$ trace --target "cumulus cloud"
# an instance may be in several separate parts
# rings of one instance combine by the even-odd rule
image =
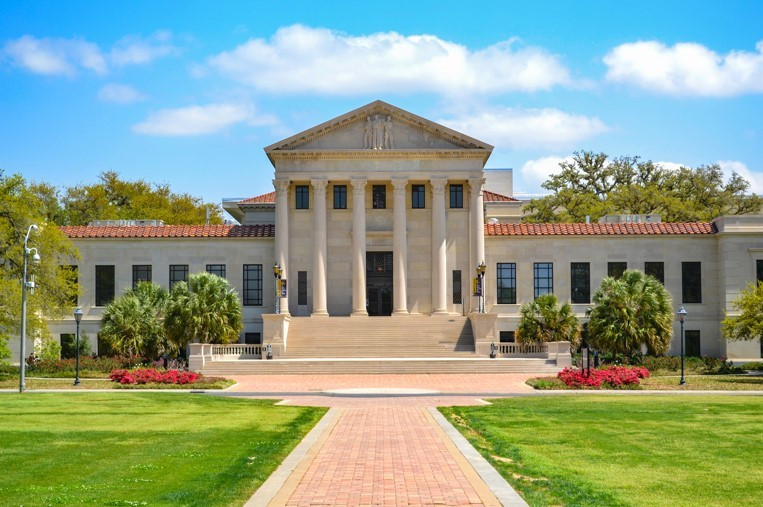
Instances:
[[[327,95],[343,95],[400,92],[408,93],[431,92],[447,95],[545,90],[555,86],[572,84],[569,71],[558,57],[541,48],[522,46],[515,40],[507,40],[476,51],[433,35],[402,35],[395,32],[383,32],[360,36],[352,36],[328,29],[292,25],[278,30],[269,41],[261,38],[251,39],[231,50],[211,57],[207,63],[209,67],[257,89],[277,93],[315,93]]]
[[[273,125],[277,123],[276,118],[270,115],[259,115],[251,105],[245,105],[229,103],[214,103],[205,105],[196,105],[173,109],[163,109],[149,115],[146,120],[133,126],[132,130],[137,133],[156,136],[194,136],[215,133],[233,125],[245,122],[251,125]]]
[[[550,176],[561,171],[559,164],[563,162],[570,162],[573,160],[572,156],[561,157],[553,156],[548,156],[540,158],[526,161],[520,169],[520,174],[524,183],[532,190],[536,190],[541,189],[541,184],[548,180]]]
[[[661,166],[666,169],[670,171],[676,171],[683,167],[688,167],[686,164],[667,161],[657,161],[659,162],[655,162],[655,164]]]
[[[177,53],[178,49],[172,44],[172,34],[167,31],[159,31],[146,38],[136,35],[127,36],[121,39],[117,42],[111,50],[110,56],[112,63],[116,66],[146,64],[165,56]]]
[[[146,96],[134,88],[128,85],[116,84],[113,83],[102,86],[98,93],[98,97],[101,101],[122,104],[127,104],[145,100]]]
[[[537,148],[556,148],[572,146],[584,140],[608,131],[609,127],[597,117],[571,114],[555,109],[517,109],[496,107],[489,110],[466,114],[448,119],[439,120],[440,123],[494,145],[504,148],[518,149]]]
[[[81,39],[39,38],[28,35],[6,42],[3,52],[9,57],[13,64],[36,74],[75,76],[81,68],[100,74],[107,72],[107,63],[106,59],[97,45]]]
[[[748,93],[763,93],[763,41],[758,42],[754,52],[734,51],[721,55],[700,44],[694,43],[678,43],[671,47],[657,41],[640,41],[620,45],[611,50],[604,58],[604,62],[608,67],[606,78],[611,81],[636,85],[648,90],[664,94],[698,96],[730,96]]]
[[[724,174],[727,178],[731,176],[732,172],[736,172],[750,183],[750,191],[763,196],[763,172],[755,171],[751,170],[746,164],[740,161],[730,160],[719,160],[718,164],[724,172]]]

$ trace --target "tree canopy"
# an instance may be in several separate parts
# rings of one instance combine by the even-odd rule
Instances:
[[[534,300],[524,304],[521,308],[521,315],[516,334],[517,341],[523,343],[562,341],[569,341],[576,346],[580,337],[580,324],[569,303],[565,303],[561,306],[558,305],[557,298],[552,293],[540,296]]]
[[[560,172],[553,175],[541,186],[552,194],[531,200],[526,208],[525,222],[583,222],[588,215],[594,222],[606,214],[659,214],[664,222],[708,221],[723,215],[758,213],[763,205],[763,198],[749,192],[749,182],[735,172],[725,182],[723,172],[717,163],[693,168],[683,167],[673,171],[651,161],[643,161],[637,156],[624,156],[610,159],[606,154],[583,151],[574,153],[573,160],[560,163]]]
[[[41,259],[40,263],[28,262],[28,274],[35,276],[35,293],[27,292],[27,329],[29,337],[48,338],[49,334],[46,323],[48,318],[59,318],[72,310],[79,290],[76,271],[60,268],[73,264],[78,257],[78,253],[69,240],[56,228],[49,225],[48,205],[20,175],[6,176],[0,169],[0,361],[8,357],[7,339],[11,336],[19,334],[21,319],[21,287],[24,239],[30,224],[36,224],[39,228],[30,235],[29,248],[37,248]]]
[[[30,185],[30,191],[35,194],[48,221],[61,225],[85,225],[94,220],[137,219],[150,219],[163,220],[169,224],[204,224],[206,220],[206,209],[210,208],[210,222],[214,224],[222,224],[222,212],[219,205],[205,202],[200,198],[184,193],[173,192],[167,184],[152,184],[144,180],[129,181],[121,178],[117,172],[107,171],[100,174],[96,183],[84,185],[79,185],[60,190],[46,183],[38,183]]]
[[[730,340],[758,340],[763,341],[763,283],[759,282],[756,284],[751,284],[741,293],[739,298],[732,303],[733,310],[740,313],[737,315],[727,315],[722,322],[721,329],[724,336]]]

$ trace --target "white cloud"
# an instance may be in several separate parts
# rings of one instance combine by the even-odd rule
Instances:
[[[327,29],[293,25],[278,30],[270,40],[252,39],[228,52],[223,52],[207,60],[210,67],[239,81],[265,91],[280,93],[315,93],[329,95],[432,92],[448,95],[545,90],[557,85],[571,85],[570,73],[558,57],[541,48],[520,46],[516,40],[507,40],[479,50],[471,50],[465,46],[430,35],[405,36],[394,32],[383,32],[362,36],[352,36]]]
[[[620,45],[611,50],[604,58],[604,63],[609,67],[606,78],[611,81],[633,84],[649,90],[661,93],[675,95],[712,96],[730,96],[748,93],[763,93],[763,41],[756,43],[756,52],[732,51],[724,55],[720,55],[704,46],[696,43],[679,43],[669,47],[658,41],[640,41]]]
[[[75,76],[80,69],[85,69],[101,74],[107,72],[107,62],[100,49],[97,45],[80,39],[36,38],[27,34],[17,39],[6,42],[3,52],[9,57],[14,64],[36,74]]]
[[[659,161],[654,163],[656,164],[654,165],[658,165],[670,171],[676,171],[682,168],[683,167],[690,167],[685,164],[667,161]]]
[[[570,162],[573,160],[572,156],[562,157],[552,156],[548,156],[537,159],[526,161],[520,169],[520,174],[525,185],[532,190],[537,190],[541,189],[541,184],[548,180],[551,175],[561,172],[560,163],[565,162]]]
[[[146,96],[131,86],[111,83],[103,86],[98,93],[98,97],[101,101],[122,104],[127,104],[145,100]]]
[[[136,35],[131,35],[123,38],[118,41],[111,50],[110,57],[113,65],[118,66],[142,64],[146,64],[161,57],[177,53],[178,49],[171,43],[172,35],[169,31],[159,31],[147,38]]]
[[[573,146],[579,142],[608,131],[609,127],[597,117],[569,114],[556,109],[517,109],[496,107],[489,110],[454,117],[450,119],[439,120],[440,123],[496,146],[514,149],[539,148],[555,148]]]
[[[732,172],[736,172],[750,183],[750,191],[763,196],[763,172],[755,171],[751,170],[746,164],[740,161],[728,160],[721,160],[717,162],[724,172],[724,174],[727,178],[730,177]]]
[[[133,126],[133,131],[142,134],[158,136],[191,136],[215,133],[228,127],[243,122],[256,126],[273,125],[277,122],[276,118],[270,115],[258,115],[252,106],[228,103],[215,103],[204,105],[197,105],[173,109],[163,109],[149,115],[146,120]]]

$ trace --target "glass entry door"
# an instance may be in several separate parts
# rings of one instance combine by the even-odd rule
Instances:
[[[388,316],[392,314],[393,303],[392,256],[392,252],[367,252],[366,266],[367,270],[366,275],[367,309],[369,316]]]

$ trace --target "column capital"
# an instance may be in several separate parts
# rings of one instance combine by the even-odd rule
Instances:
[[[277,178],[279,179],[273,179],[272,182],[277,193],[284,193],[288,192],[289,186],[291,181],[287,179],[283,179]]]
[[[351,180],[351,184],[355,193],[364,193],[367,183],[367,178],[353,177]]]
[[[404,193],[406,189],[408,182],[408,178],[397,178],[390,180],[393,187],[394,193]]]
[[[434,195],[443,195],[445,186],[448,181],[446,177],[432,177],[430,179],[430,183]]]
[[[473,191],[481,191],[486,181],[486,178],[469,178],[468,183],[469,181],[470,189]]]
[[[324,193],[326,189],[328,181],[326,179],[322,178],[314,178],[310,180],[313,188],[315,192],[322,193]]]

